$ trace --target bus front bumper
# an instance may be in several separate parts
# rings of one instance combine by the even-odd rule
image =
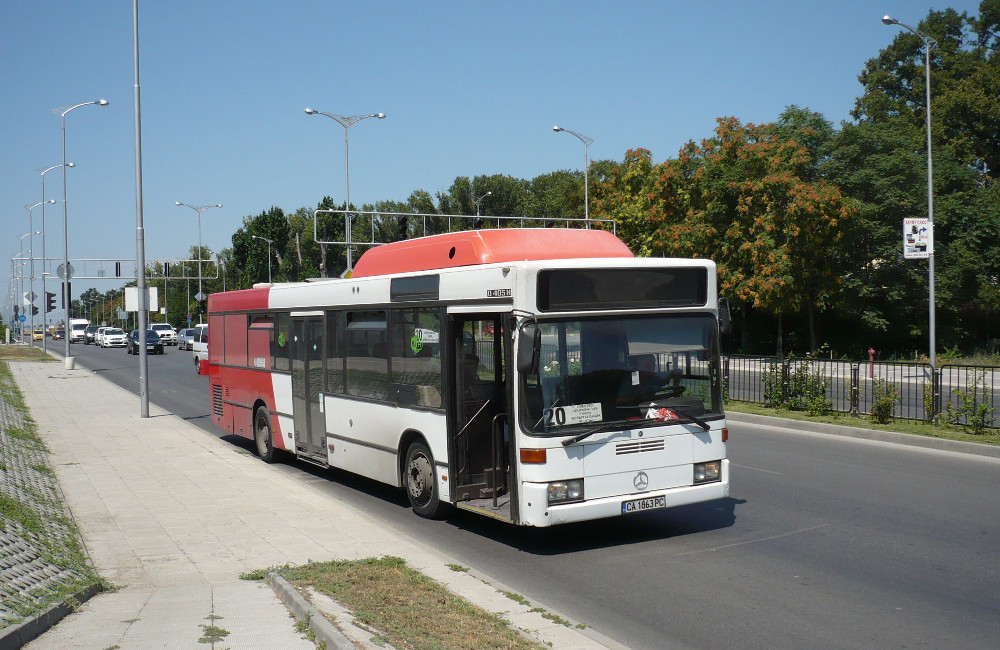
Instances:
[[[635,509],[636,512],[665,509],[726,498],[729,494],[728,461],[724,461],[722,480],[711,483],[587,500],[575,503],[547,505],[548,483],[527,483],[523,485],[524,498],[520,512],[520,524],[525,525],[543,527],[566,523],[624,516],[625,503],[640,501],[654,506]]]

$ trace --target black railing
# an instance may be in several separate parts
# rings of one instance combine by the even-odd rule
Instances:
[[[999,428],[995,410],[1000,398],[1000,367],[986,366],[944,365],[935,370],[930,364],[920,363],[869,361],[841,361],[812,358],[774,357],[733,355],[723,358],[724,372],[729,398],[738,401],[803,410],[811,409],[868,415],[878,403],[879,394],[892,396],[892,418],[931,421],[936,419],[977,429]]]

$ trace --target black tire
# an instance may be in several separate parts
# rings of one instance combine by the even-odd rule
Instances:
[[[266,463],[274,463],[276,455],[273,445],[273,439],[271,427],[271,416],[268,408],[262,407],[256,411],[254,418],[254,440],[257,453],[261,459]]]
[[[200,365],[199,360],[198,358],[194,358],[194,367],[196,374],[200,375]]]
[[[414,442],[408,447],[404,468],[404,488],[415,515],[431,519],[437,519],[442,517],[448,509],[448,505],[439,500],[434,461],[431,452],[423,442]]]

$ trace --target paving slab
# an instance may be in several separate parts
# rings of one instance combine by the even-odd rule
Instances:
[[[264,582],[240,580],[241,573],[287,563],[394,555],[490,612],[502,610],[537,639],[556,648],[621,648],[618,644],[591,631],[554,623],[526,606],[497,598],[497,586],[486,576],[447,569],[455,561],[322,492],[320,480],[311,485],[151,404],[148,418],[140,418],[138,398],[84,368],[69,370],[39,363],[10,364],[41,437],[49,447],[51,464],[98,572],[121,589],[96,596],[26,648],[204,648],[206,625],[226,633],[216,648],[313,648],[315,644],[303,638],[284,604]]]

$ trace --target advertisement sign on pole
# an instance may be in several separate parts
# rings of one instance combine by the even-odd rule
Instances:
[[[903,249],[904,259],[927,259],[933,251],[933,225],[928,218],[908,218],[903,220]]]

